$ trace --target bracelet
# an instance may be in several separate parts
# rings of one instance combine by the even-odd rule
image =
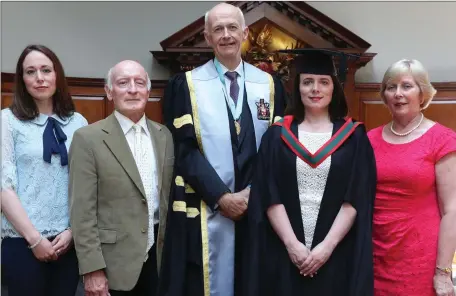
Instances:
[[[43,237],[40,233],[40,237],[37,242],[32,245],[28,246],[29,249],[33,249],[42,241]]]
[[[451,273],[452,269],[448,267],[447,268],[443,268],[436,266],[436,269],[440,271],[449,275],[451,275]]]

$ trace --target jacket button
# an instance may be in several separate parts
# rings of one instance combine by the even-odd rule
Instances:
[[[142,233],[146,233],[147,230],[144,228],[142,228],[141,231]]]
[[[147,204],[147,200],[146,199],[142,199],[142,203],[145,204]]]

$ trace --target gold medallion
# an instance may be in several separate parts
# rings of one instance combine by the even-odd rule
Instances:
[[[237,135],[240,135],[241,129],[240,123],[238,121],[234,121],[236,131]]]

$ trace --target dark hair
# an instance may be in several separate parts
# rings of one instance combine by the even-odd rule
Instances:
[[[332,75],[331,76],[334,86],[334,88],[330,104],[329,104],[328,108],[330,119],[333,122],[338,119],[342,119],[347,116],[348,112],[348,107],[345,96],[342,86],[336,76]],[[285,111],[285,115],[293,115],[294,119],[300,123],[304,120],[305,116],[305,108],[302,102],[299,88],[300,84],[300,73],[295,76],[293,87],[293,92],[290,101]]]
[[[74,113],[75,107],[71,96],[69,92],[63,68],[58,58],[52,50],[42,45],[28,45],[22,52],[17,62],[14,84],[14,96],[10,108],[13,114],[20,120],[30,120],[36,118],[39,114],[38,108],[33,98],[27,90],[23,78],[23,61],[30,52],[35,51],[41,52],[45,55],[52,61],[56,77],[56,90],[52,98],[53,108],[53,112],[61,118],[69,117]]]

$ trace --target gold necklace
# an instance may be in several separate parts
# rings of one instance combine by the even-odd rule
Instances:
[[[421,118],[417,125],[410,130],[410,131],[403,133],[399,133],[395,131],[393,127],[394,121],[391,122],[390,128],[391,132],[397,136],[403,137],[408,135],[418,128],[421,124],[424,118],[424,114],[422,112],[421,114]]]

